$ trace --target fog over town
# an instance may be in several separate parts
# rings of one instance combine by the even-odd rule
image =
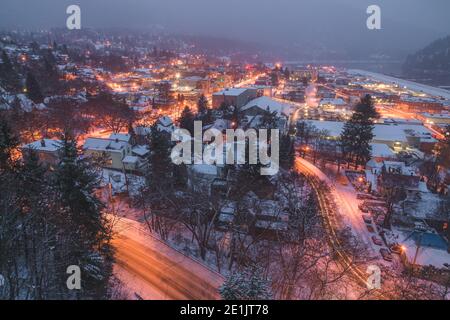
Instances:
[[[298,307],[292,300],[450,300],[450,2],[446,0],[126,0],[0,0],[0,300],[171,300],[171,304],[151,305],[147,310],[163,309],[171,320],[182,316],[215,318],[225,315],[277,318],[273,300],[283,300],[278,307]]]
[[[286,0],[275,1],[271,0],[219,0],[215,1],[205,0],[133,0],[129,1],[113,0],[86,0],[76,1],[64,0],[60,1],[48,0],[31,1],[23,0],[3,0],[0,15],[0,27],[46,28],[64,26],[66,16],[60,15],[69,4],[79,4],[83,10],[83,23],[85,27],[106,28],[116,27],[123,28],[147,28],[160,27],[168,32],[186,34],[229,38],[261,43],[266,45],[305,46],[345,52],[345,56],[352,57],[374,53],[385,53],[398,57],[420,48],[435,39],[446,35],[450,27],[450,22],[447,13],[450,9],[450,3],[445,0],[434,0],[430,1],[414,0],[409,1],[399,0],[362,1],[346,0],[304,0],[300,1]],[[372,4],[378,4],[382,9],[383,23],[381,31],[372,34],[365,28],[366,8]]]

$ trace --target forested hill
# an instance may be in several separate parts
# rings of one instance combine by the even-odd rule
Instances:
[[[421,82],[426,82],[430,84],[442,86],[450,86],[450,36],[437,40],[414,54],[408,56],[403,66],[403,70],[404,76],[417,80]]]

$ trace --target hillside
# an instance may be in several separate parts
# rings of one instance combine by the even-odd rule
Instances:
[[[417,81],[433,85],[442,86],[450,86],[450,36],[446,37],[435,41],[426,47],[413,54],[408,56],[403,66],[403,72],[404,76]]]

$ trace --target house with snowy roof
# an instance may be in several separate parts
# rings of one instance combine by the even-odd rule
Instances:
[[[105,167],[118,170],[125,170],[126,168],[123,161],[127,156],[132,156],[132,146],[130,142],[131,136],[127,134],[114,133],[108,138],[87,138],[84,144],[83,148],[85,155],[95,158],[99,159],[103,159],[105,163]]]
[[[158,119],[156,123],[157,128],[160,132],[164,132],[170,134],[175,130],[175,126],[171,118],[167,116],[163,116]]]
[[[257,127],[261,124],[261,120],[263,119],[264,115],[270,114],[274,114],[276,118],[276,126],[280,131],[281,134],[285,134],[288,132],[290,120],[296,108],[293,105],[282,102],[266,96],[261,97],[257,98],[250,101],[240,109],[241,113],[242,113],[244,118],[248,118],[246,127]]]
[[[59,140],[45,139],[41,139],[28,144],[23,145],[20,149],[22,153],[23,157],[26,157],[29,151],[35,152],[38,157],[40,162],[46,164],[52,165],[56,165],[60,160],[59,153],[63,143]]]
[[[223,90],[218,92],[217,92],[212,95],[212,108],[219,108],[224,102],[235,107],[240,108],[253,99],[257,97],[258,90],[254,88],[227,88]]]

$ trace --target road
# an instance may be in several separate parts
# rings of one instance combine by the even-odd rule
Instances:
[[[304,159],[297,157],[296,164],[297,171],[307,175],[310,183],[316,194],[319,204],[324,224],[325,229],[328,235],[328,242],[336,251],[341,263],[344,268],[348,268],[361,286],[366,286],[367,282],[367,275],[365,271],[354,265],[352,260],[345,251],[340,243],[339,238],[336,231],[340,229],[339,222],[337,219],[337,213],[346,213],[352,216],[351,221],[355,222],[361,220],[361,218],[354,206],[357,202],[353,202],[341,191],[333,187],[333,182],[319,169]],[[319,185],[323,182],[329,186],[331,192],[327,192]]]
[[[198,262],[181,253],[148,234],[137,222],[122,218],[115,226],[116,235],[112,242],[115,249],[116,264],[114,268],[115,274],[125,285],[128,290],[134,292],[144,299],[169,300],[213,300],[220,299],[218,289],[224,280],[222,276]]]

